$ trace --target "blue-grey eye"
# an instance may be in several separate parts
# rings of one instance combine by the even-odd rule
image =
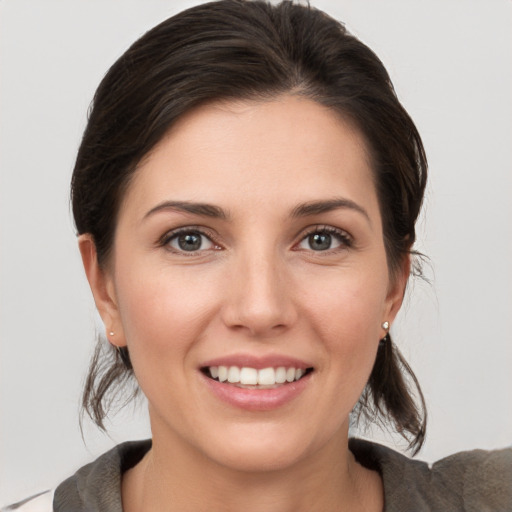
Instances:
[[[308,244],[311,249],[317,251],[321,251],[330,249],[332,244],[332,236],[327,233],[314,233],[307,237]]]
[[[175,234],[168,242],[172,248],[179,251],[190,252],[211,249],[213,246],[213,242],[207,237],[199,232],[192,231]]]
[[[299,244],[299,248],[301,249],[317,251],[325,251],[335,249],[342,247],[350,247],[351,243],[350,237],[345,232],[332,229],[325,229],[312,232],[304,237]]]

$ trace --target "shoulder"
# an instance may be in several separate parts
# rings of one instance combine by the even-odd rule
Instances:
[[[409,510],[424,511],[453,511],[512,510],[512,447],[494,451],[476,450],[458,453],[431,464],[409,458],[386,447],[365,441],[353,439],[349,445],[357,460],[363,465],[381,472],[384,484],[386,510],[393,511]]]
[[[55,490],[45,492],[4,508],[0,509],[0,512],[122,512],[121,491],[121,481],[122,473],[139,462],[151,447],[151,440],[122,443],[116,446],[93,461],[79,469],[76,473],[57,486]]]
[[[93,462],[81,468],[73,475],[58,486],[55,491],[54,502],[54,512],[122,512],[121,487],[121,479],[124,472],[138,463],[151,447],[151,440],[121,443],[102,455]]]
[[[35,495],[15,504],[2,508],[0,512],[53,512],[53,501],[54,491],[52,490]]]

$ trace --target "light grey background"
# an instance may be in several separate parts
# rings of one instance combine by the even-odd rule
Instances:
[[[400,0],[320,0],[311,2],[347,23],[348,27],[379,54],[393,77],[398,94],[422,133],[430,161],[430,181],[424,216],[419,225],[419,249],[429,254],[433,264],[433,284],[413,283],[412,292],[393,331],[419,378],[428,401],[430,417],[428,440],[420,456],[430,461],[456,451],[475,447],[494,448],[512,443],[512,220],[511,195],[512,73],[511,0]],[[138,36],[169,15],[198,2],[151,0],[4,0],[0,2],[0,339],[0,505],[53,486],[117,441],[148,436],[144,407],[134,414],[128,411],[112,420],[110,438],[99,434],[88,422],[85,426],[85,446],[78,427],[78,405],[81,386],[93,345],[95,312],[78,255],[68,200],[68,182],[93,91],[108,67]]]

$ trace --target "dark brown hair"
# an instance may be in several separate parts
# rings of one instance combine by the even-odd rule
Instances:
[[[162,138],[180,116],[203,103],[232,99],[268,99],[284,93],[304,96],[330,108],[355,124],[366,139],[370,152],[383,223],[383,231],[390,274],[396,273],[415,240],[415,225],[425,189],[427,164],[422,142],[413,122],[398,100],[387,72],[378,57],[338,22],[319,10],[287,1],[274,5],[263,1],[221,0],[188,9],[156,26],[130,47],[109,70],[96,91],[72,178],[72,207],[78,234],[90,233],[96,245],[100,266],[107,262],[113,241],[119,204],[139,162]],[[417,380],[389,336],[379,349],[373,370],[359,403],[359,412],[374,421],[379,418],[402,434],[416,452],[424,441],[426,421],[425,404]],[[83,408],[101,428],[111,402],[132,374],[127,351],[119,353],[100,338],[93,358],[83,394]]]

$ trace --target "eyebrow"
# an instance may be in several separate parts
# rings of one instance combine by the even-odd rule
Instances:
[[[165,211],[175,211],[189,213],[201,216],[226,220],[230,216],[220,207],[205,203],[200,203],[185,201],[164,201],[150,210],[145,214],[144,219],[158,212]]]
[[[303,203],[296,206],[291,213],[291,218],[298,218],[316,215],[339,209],[347,209],[352,210],[361,214],[371,223],[370,217],[365,209],[353,201],[345,198],[334,198],[336,199],[314,201]],[[225,220],[229,219],[229,214],[220,207],[206,203],[199,203],[187,201],[164,201],[153,208],[145,214],[144,219],[156,213],[163,211],[175,211],[189,213],[201,216]]]
[[[316,215],[339,209],[347,209],[352,210],[361,214],[367,219],[371,225],[371,221],[369,215],[363,207],[351,200],[343,198],[336,198],[328,200],[313,201],[301,204],[294,208],[291,215],[294,218]]]

